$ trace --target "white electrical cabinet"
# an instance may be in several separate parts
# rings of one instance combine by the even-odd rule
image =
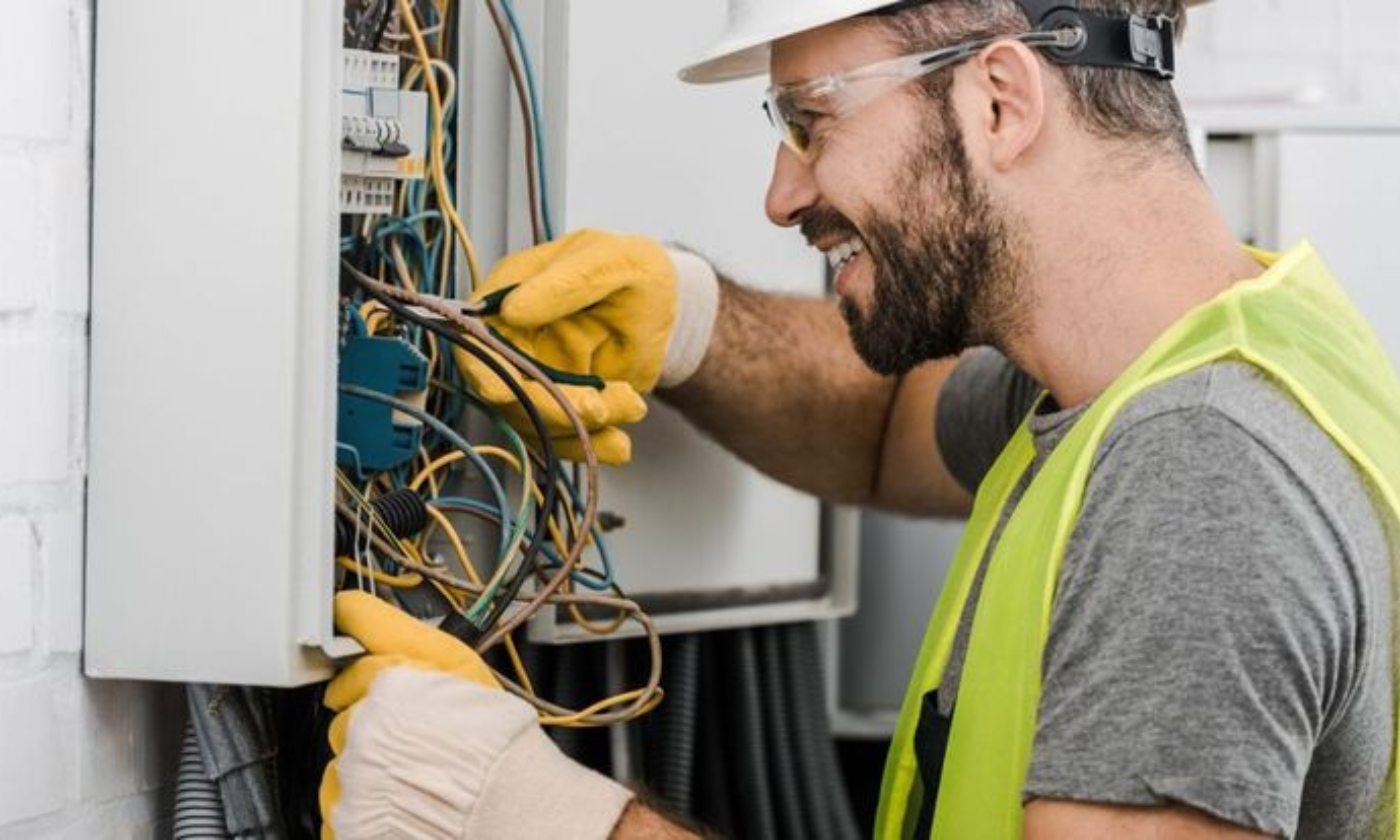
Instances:
[[[1287,109],[1188,109],[1208,182],[1239,241],[1281,251],[1305,237],[1312,241],[1395,360],[1400,358],[1400,252],[1389,244],[1400,234],[1400,113],[1295,108]],[[851,737],[889,737],[923,633],[961,535],[961,523],[920,521],[879,514],[865,514],[860,525],[860,582],[862,610],[833,626],[828,645],[830,702],[835,730]]]
[[[376,85],[345,80],[340,0],[217,3],[127,0],[97,10],[92,327],[85,670],[99,677],[291,685],[329,674],[329,651],[343,650],[331,624],[339,211],[382,200],[382,185],[341,180],[341,168],[379,166],[347,150],[344,118],[360,118],[356,131],[381,137],[395,120],[421,173],[421,100],[346,99]],[[761,214],[773,144],[759,111],[762,83],[691,89],[676,81],[675,70],[723,28],[722,4],[535,0],[518,4],[544,102],[552,208],[556,230],[591,225],[679,240],[709,255],[740,278],[787,290],[821,293],[824,265],[795,232],[775,230]],[[855,556],[851,518],[760,476],[709,444],[654,400],[654,415],[637,430],[634,465],[605,475],[601,505],[628,521],[611,539],[619,581],[672,631],[840,615],[853,606]],[[519,119],[499,45],[480,9],[463,7],[461,107],[465,129],[458,199],[484,264],[526,243]],[[546,613],[532,625],[531,638],[568,641],[577,637],[568,623]],[[365,168],[358,178],[415,177]]]
[[[340,8],[334,0],[243,0],[234,4],[127,0],[102,6],[97,13],[85,666],[91,676],[292,685],[329,672],[319,649],[331,639],[332,466],[334,453],[336,266],[338,203]]]

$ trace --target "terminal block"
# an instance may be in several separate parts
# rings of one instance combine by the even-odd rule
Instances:
[[[421,444],[422,428],[420,421],[395,410],[392,406],[342,391],[338,398],[336,439],[338,464],[363,474],[395,468],[412,460]],[[428,360],[413,346],[400,337],[357,335],[346,336],[341,345],[338,381],[383,393],[420,406],[425,399],[428,376]]]

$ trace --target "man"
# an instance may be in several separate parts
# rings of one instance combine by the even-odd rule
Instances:
[[[881,837],[1358,837],[1394,834],[1391,550],[1387,540],[1400,486],[1400,386],[1376,343],[1306,243],[1278,257],[1235,246],[1192,161],[1168,75],[1179,2],[947,0],[899,3],[734,1],[726,43],[682,76],[704,82],[770,71],[769,115],[783,135],[767,200],[769,218],[799,231],[833,263],[838,303],[778,298],[718,280],[704,262],[640,238],[585,232],[505,260],[478,294],[515,284],[498,326],[552,364],[608,378],[604,392],[579,392],[605,459],[628,459],[624,423],[641,414],[639,393],[655,387],[699,426],[767,473],[828,498],[921,514],[964,513],[976,493],[966,538],[929,627],[890,754],[876,833]],[[373,599],[341,595],[338,619],[373,652],[332,686],[339,757],[324,790],[326,811],[340,837],[397,831],[417,836],[684,836],[620,788],[552,751],[526,706],[501,692],[466,648],[387,615]],[[467,370],[489,399],[509,399],[488,372]]]

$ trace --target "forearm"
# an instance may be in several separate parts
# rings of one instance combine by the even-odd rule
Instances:
[[[704,835],[671,821],[639,800],[635,799],[625,809],[610,835],[608,840],[700,840]]]
[[[783,482],[839,503],[866,503],[872,499],[878,478],[881,444],[898,379],[873,374],[856,355],[835,302],[763,293],[724,280],[711,344],[698,371],[681,386],[658,394],[683,412],[688,419],[747,462]]]

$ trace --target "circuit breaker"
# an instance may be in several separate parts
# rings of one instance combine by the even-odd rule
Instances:
[[[340,205],[341,213],[381,213],[391,211],[395,180],[422,179],[426,171],[427,97],[422,91],[400,90],[400,58],[396,55],[344,48],[342,52]]]

